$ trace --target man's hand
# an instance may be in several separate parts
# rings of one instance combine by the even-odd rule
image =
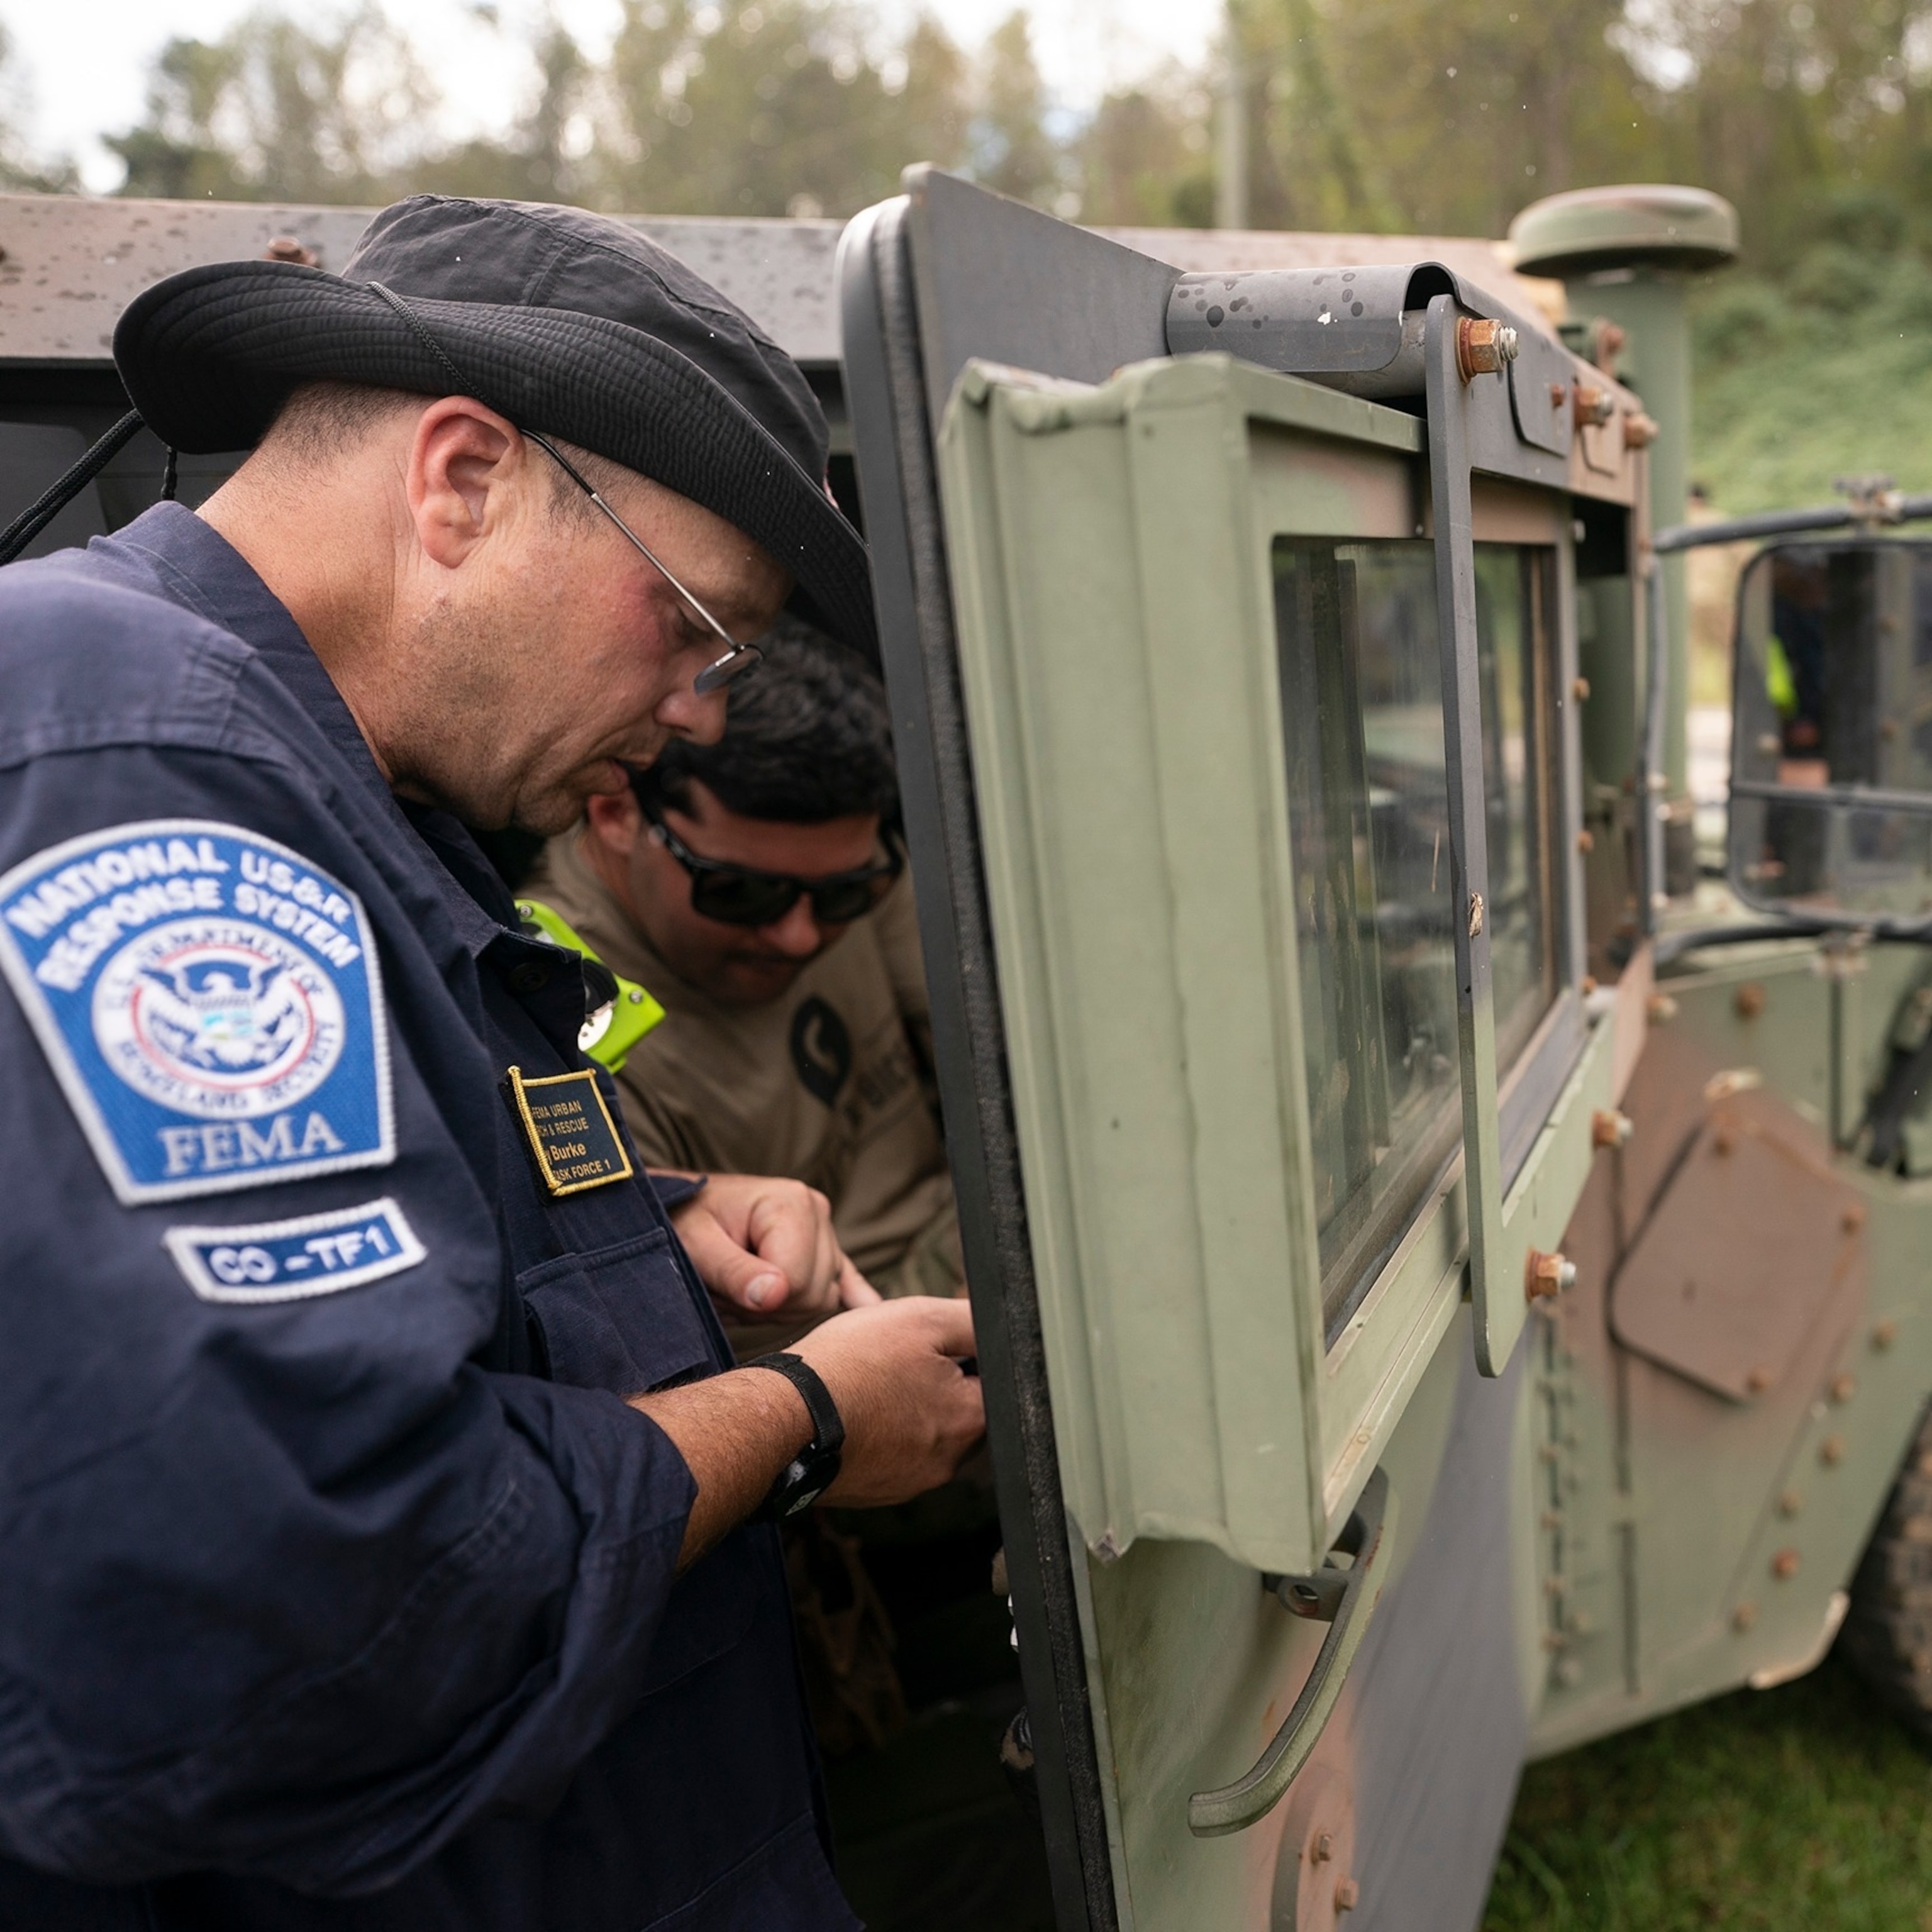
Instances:
[[[670,1219],[701,1280],[715,1298],[748,1320],[796,1320],[875,1304],[881,1298],[844,1255],[833,1232],[829,1201],[823,1193],[794,1180],[714,1174],[699,1192],[673,1210]]]
[[[974,1348],[970,1308],[957,1300],[907,1297],[832,1317],[794,1346],[823,1378],[846,1426],[841,1474],[826,1499],[850,1506],[885,1505],[908,1500],[950,1478],[984,1431],[980,1383],[959,1366]],[[698,1484],[679,1561],[685,1568],[758,1506],[786,1464],[811,1438],[813,1426],[802,1399],[788,1379],[767,1371],[749,1367],[631,1400],[670,1437]]]
[[[850,1312],[824,1324],[792,1346],[792,1351],[819,1373],[845,1423],[846,1439],[839,1476],[826,1493],[826,1502],[850,1507],[878,1506],[904,1502],[950,1478],[985,1431],[984,1402],[978,1377],[963,1372],[959,1363],[975,1349],[971,1310],[961,1300],[909,1296]]]

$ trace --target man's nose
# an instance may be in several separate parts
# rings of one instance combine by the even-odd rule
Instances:
[[[803,894],[784,917],[760,929],[762,936],[768,944],[788,956],[800,959],[812,957],[824,944],[824,934],[814,914],[809,896]]]
[[[662,702],[656,713],[657,722],[674,734],[698,746],[714,745],[722,738],[727,715],[727,692],[724,689],[700,695],[687,683]]]

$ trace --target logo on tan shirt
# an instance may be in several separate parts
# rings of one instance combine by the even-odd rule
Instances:
[[[831,1107],[850,1074],[854,1057],[850,1030],[838,1012],[823,999],[814,994],[801,1002],[794,1015],[790,1032],[790,1046],[795,1067],[805,1088],[824,1105]]]

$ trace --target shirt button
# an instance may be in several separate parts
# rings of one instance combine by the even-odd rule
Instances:
[[[543,989],[548,984],[550,973],[547,968],[535,962],[526,962],[514,967],[508,974],[507,982],[512,992],[520,995],[533,994]]]

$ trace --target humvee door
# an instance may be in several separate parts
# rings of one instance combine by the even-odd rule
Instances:
[[[840,253],[844,367],[932,996],[936,1050],[980,1338],[1017,1631],[1060,1924],[1155,1928],[1329,1923],[1345,1878],[1378,1923],[1452,1925],[1478,1907],[1520,1763],[1526,1706],[1522,1471],[1511,1362],[1529,1307],[1564,1278],[1556,1247],[1588,1163],[1592,1111],[1610,1104],[1611,1030],[1583,987],[1568,360],[1525,325],[1518,367],[1484,352],[1501,310],[1441,268],[1364,271],[1268,289],[1176,268],[924,170],[903,196],[856,219]],[[1394,403],[1337,392],[1351,351],[1321,358],[1366,315],[1414,379]],[[1310,343],[1325,386],[1250,359],[1280,340]],[[1346,1868],[1358,1805],[1374,1876]],[[1376,1606],[1406,1566],[1402,1623]]]

